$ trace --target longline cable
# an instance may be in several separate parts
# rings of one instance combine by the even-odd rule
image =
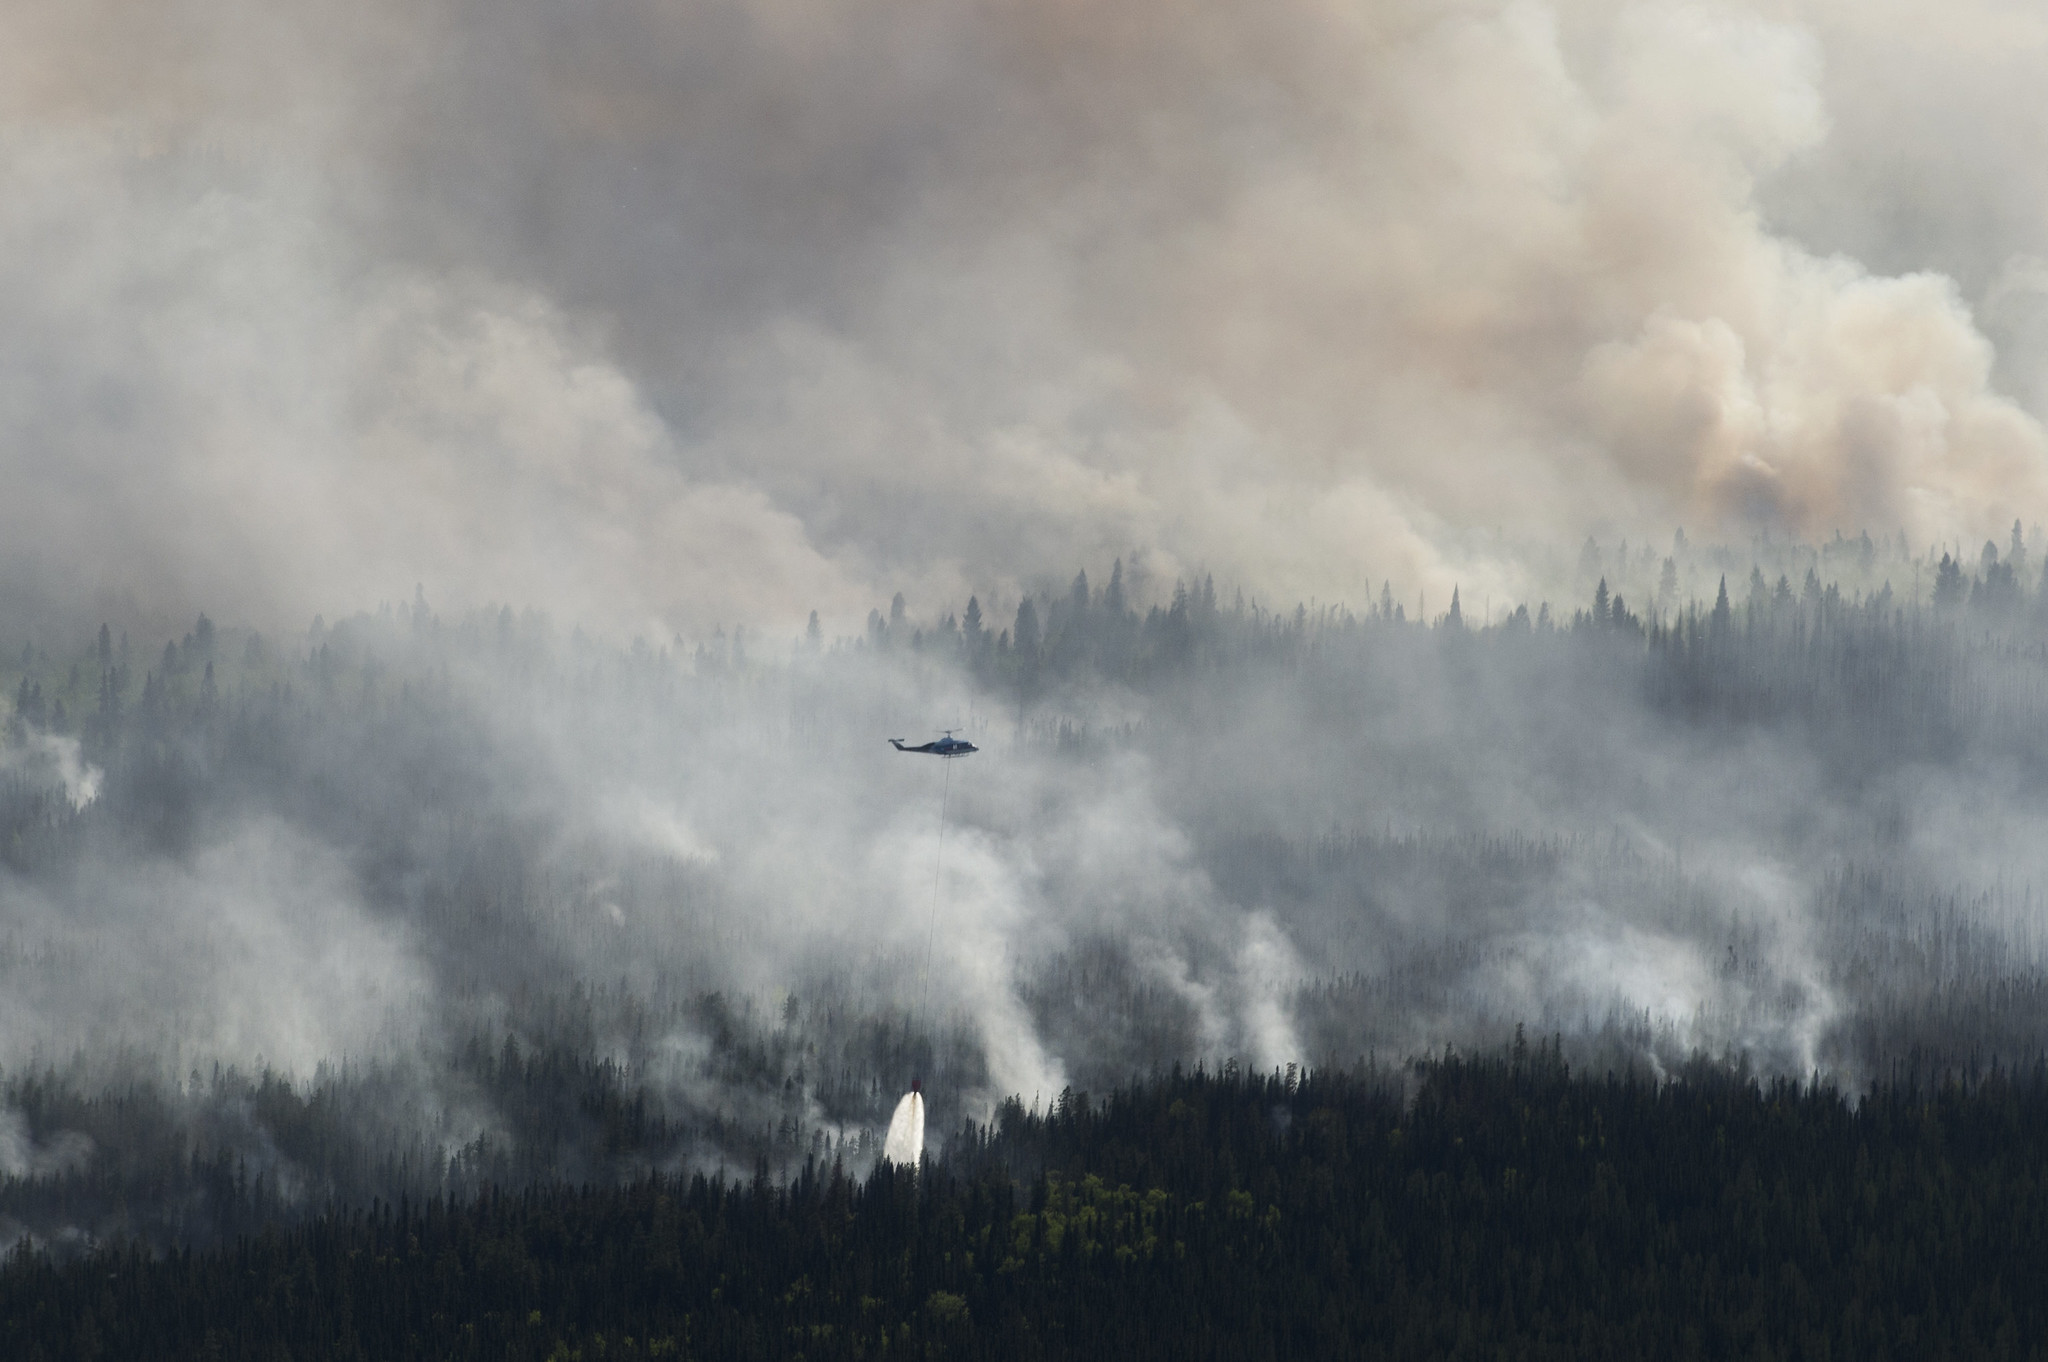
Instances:
[[[920,1012],[925,1014],[928,1022],[929,973],[933,950],[942,879],[943,855],[952,758],[944,758],[943,762],[945,774],[943,782],[938,846],[935,861],[934,888],[921,990]]]

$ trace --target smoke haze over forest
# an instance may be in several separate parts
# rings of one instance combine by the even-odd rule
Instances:
[[[909,1079],[925,1078],[933,1140],[997,1109],[1184,1063],[1274,1069],[1492,1045],[1536,1027],[1574,1058],[1664,1073],[1691,1056],[1847,1082],[2041,1052],[2048,1005],[2039,895],[2048,887],[2048,201],[2047,16],[2003,3],[1161,3],[332,3],[177,0],[156,7],[26,3],[0,13],[0,1188],[0,1230],[199,1239],[235,1228],[204,1159],[256,1166],[279,1207],[529,1178],[873,1158]],[[949,726],[983,749],[946,765],[887,748]]]
[[[1931,1074],[2037,1051],[2048,1000],[2038,917],[2048,594],[2024,540],[1973,564],[1913,562],[1863,537],[1814,547],[1762,542],[1745,584],[1729,550],[1587,551],[1588,605],[1524,608],[1484,627],[1461,609],[1419,624],[1388,593],[1370,609],[1272,612],[1218,596],[1207,578],[1139,610],[1120,571],[1022,602],[1007,626],[967,607],[930,620],[894,603],[857,636],[721,634],[694,649],[610,644],[508,609],[443,618],[423,599],[282,637],[200,623],[158,651],[111,630],[26,646],[10,666],[0,960],[13,1196],[0,1209],[38,1230],[206,1237],[237,1225],[204,1189],[142,1195],[124,1180],[166,1158],[180,1187],[218,1150],[265,1173],[273,1207],[515,1179],[876,1156],[892,1104],[913,1077],[925,1078],[937,1146],[961,1120],[1187,1063],[1275,1070],[1487,1046],[1533,1025],[1581,1061],[1666,1072],[1694,1057],[1856,1084],[1901,1068]],[[893,752],[881,737],[932,727],[936,715],[983,747],[953,764]],[[1930,599],[1917,605],[1890,584],[1920,574]]]

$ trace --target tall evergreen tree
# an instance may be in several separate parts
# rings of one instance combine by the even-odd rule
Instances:
[[[1022,662],[1036,660],[1040,645],[1040,628],[1037,611],[1031,599],[1027,595],[1019,604],[1011,633],[1013,654]]]

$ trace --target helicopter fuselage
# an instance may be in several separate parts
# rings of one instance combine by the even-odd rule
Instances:
[[[906,745],[901,738],[890,738],[891,745],[899,752],[927,754],[947,758],[962,757],[977,752],[979,748],[970,742],[955,738],[949,732],[945,737],[920,745]]]

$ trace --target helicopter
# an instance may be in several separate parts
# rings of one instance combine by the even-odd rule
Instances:
[[[902,738],[890,738],[890,743],[899,752],[928,754],[946,758],[964,757],[979,750],[976,745],[953,736],[954,730],[948,729],[943,738],[915,746],[906,746]]]

